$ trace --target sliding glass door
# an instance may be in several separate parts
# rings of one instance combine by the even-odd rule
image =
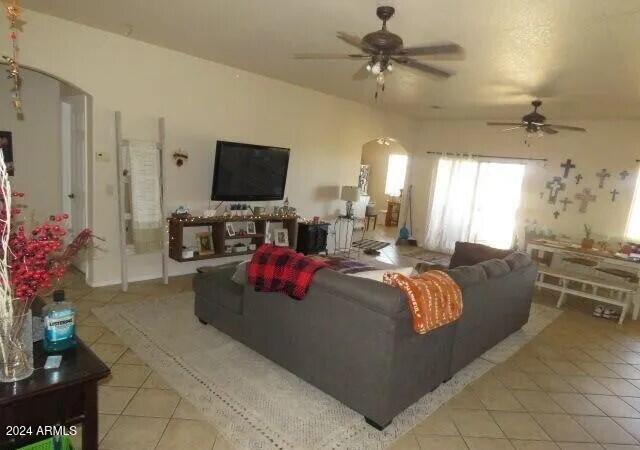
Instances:
[[[438,163],[436,178],[433,191],[426,242],[426,247],[431,250],[452,253],[456,241],[476,242],[499,248],[508,248],[512,246],[516,224],[516,214],[520,204],[522,187],[525,171],[525,164],[519,164],[461,159],[441,158]]]

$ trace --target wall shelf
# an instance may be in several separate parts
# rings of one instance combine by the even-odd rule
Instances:
[[[255,251],[250,251],[235,253],[225,253],[225,241],[230,240],[250,239],[259,245],[264,241],[267,233],[267,225],[271,223],[281,223],[283,228],[288,230],[290,248],[296,248],[297,228],[298,216],[266,215],[259,216],[239,216],[227,217],[223,216],[205,217],[171,217],[167,219],[169,224],[169,257],[178,262],[188,262],[253,254]],[[211,231],[214,253],[203,255],[197,255],[192,258],[182,258],[182,250],[184,245],[184,231],[185,227],[209,227]],[[226,222],[254,222],[256,227],[256,235],[226,236]]]

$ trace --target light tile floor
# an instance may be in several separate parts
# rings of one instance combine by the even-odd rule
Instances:
[[[392,446],[397,450],[453,449],[640,449],[640,323],[629,320],[623,325],[590,316],[592,305],[581,300],[570,298],[561,317],[506,362],[499,365],[469,386]],[[78,275],[70,274],[64,282],[68,295],[78,306],[78,334],[112,368],[112,375],[99,386],[99,431],[102,450],[143,450],[185,448],[221,450],[230,447],[195,409],[148,367],[112,333],[103,326],[90,311],[93,307],[180,293],[191,289],[191,276],[174,277],[167,286],[157,280],[132,284],[128,293],[120,293],[119,287],[89,288]],[[416,262],[402,255],[404,249],[390,246],[377,259],[396,264],[409,265]],[[534,300],[551,306],[556,302],[553,294],[538,291]],[[394,240],[395,229],[376,231]]]

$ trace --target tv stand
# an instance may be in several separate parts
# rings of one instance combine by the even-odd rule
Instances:
[[[169,258],[179,262],[186,262],[217,258],[228,257],[252,254],[255,251],[248,251],[240,253],[225,253],[225,241],[243,239],[250,240],[258,246],[265,242],[267,223],[282,223],[283,227],[288,230],[290,248],[296,248],[297,226],[298,217],[294,215],[285,215],[263,214],[261,215],[200,217],[193,216],[181,217],[171,217],[167,219],[169,224]],[[191,258],[182,258],[182,251],[184,244],[183,232],[185,227],[206,227],[211,228],[214,253],[198,255]],[[250,234],[230,236],[226,235],[226,226],[227,222],[254,222],[256,227],[256,234]]]

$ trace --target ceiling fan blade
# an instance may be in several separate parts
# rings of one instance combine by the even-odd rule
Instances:
[[[549,124],[545,124],[544,127],[554,127],[554,128],[567,130],[584,132],[588,131],[585,128],[572,126],[561,125]]]
[[[362,41],[360,37],[343,32],[337,32],[336,37],[347,43],[364,51],[370,53],[376,52],[376,48],[375,50]]]
[[[426,56],[439,57],[439,59],[464,59],[464,51],[462,47],[457,44],[450,43],[446,44],[441,44],[437,45],[403,48],[396,53],[397,55],[408,56]]]
[[[391,59],[400,64],[404,66],[412,68],[427,74],[432,75],[438,78],[446,79],[450,77],[452,73],[434,67],[420,62],[410,58],[400,58],[392,57]]]
[[[368,69],[367,71],[367,65],[370,63],[367,63],[361,67],[352,77],[353,80],[357,80],[358,81],[363,80],[369,77],[370,73]]]
[[[520,127],[524,125],[522,123],[502,122],[487,122],[486,124],[489,126],[511,126]]]
[[[558,131],[554,129],[547,125],[548,126],[541,126],[540,128],[544,133],[552,135],[558,133]]]
[[[360,54],[347,54],[317,53],[304,53],[300,54],[295,54],[292,56],[296,59],[353,59],[370,58],[370,55]]]
[[[517,126],[516,126],[500,130],[502,132],[511,131],[513,130],[525,128],[525,126],[523,125],[519,125]]]

